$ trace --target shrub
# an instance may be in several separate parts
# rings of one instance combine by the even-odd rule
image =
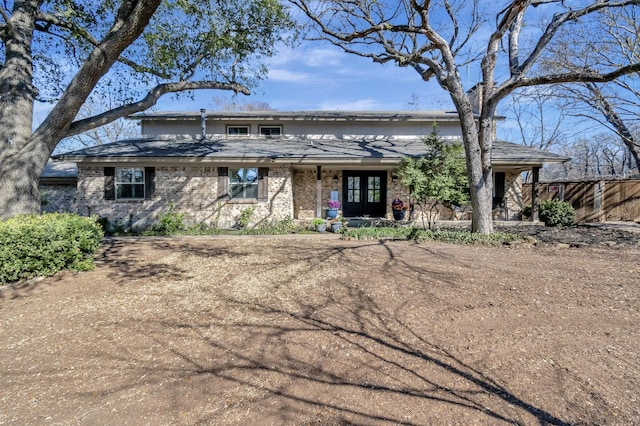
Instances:
[[[253,207],[248,207],[242,210],[236,222],[235,228],[242,230],[247,228],[251,220],[256,208],[255,206],[251,206]]]
[[[540,203],[540,208],[539,212],[540,220],[545,223],[546,226],[569,226],[574,224],[575,220],[575,210],[568,202],[564,202],[557,200],[548,200]]]
[[[40,215],[22,215],[0,222],[0,283],[12,282],[39,276],[49,276],[63,269],[69,269],[79,271],[86,271],[94,268],[93,255],[97,249],[103,236],[102,227],[97,223],[98,217],[82,217],[67,213],[54,213]]]
[[[186,226],[184,222],[185,214],[176,212],[174,210],[174,205],[171,204],[168,211],[160,214],[157,221],[150,227],[143,232],[143,235],[152,236],[161,236],[174,235],[182,231],[186,230]]]

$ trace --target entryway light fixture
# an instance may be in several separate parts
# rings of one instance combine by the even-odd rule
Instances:
[[[334,184],[337,184],[338,182],[338,176],[337,174],[333,176],[333,180]]]
[[[392,176],[392,181],[393,183],[397,183],[398,180],[398,176],[394,174]]]

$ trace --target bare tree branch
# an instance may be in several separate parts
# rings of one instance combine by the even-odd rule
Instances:
[[[522,78],[514,82],[505,83],[493,93],[496,99],[501,99],[517,88],[541,85],[546,85],[564,83],[583,83],[587,82],[600,83],[604,83],[613,81],[618,78],[625,75],[636,72],[640,72],[640,63],[636,63],[621,67],[611,72],[604,74],[588,70],[581,72],[571,72],[552,74],[528,78]]]
[[[73,122],[64,136],[69,137],[109,123],[121,118],[137,112],[143,111],[153,106],[162,95],[169,93],[191,90],[208,89],[229,90],[249,95],[250,91],[245,87],[241,85],[206,81],[197,81],[193,82],[185,81],[180,82],[160,84],[156,86],[141,100],[136,102],[121,106],[97,115]]]

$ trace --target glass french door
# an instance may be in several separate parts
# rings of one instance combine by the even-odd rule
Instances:
[[[386,171],[343,171],[343,215],[349,217],[365,216],[376,217],[383,217],[386,213]]]

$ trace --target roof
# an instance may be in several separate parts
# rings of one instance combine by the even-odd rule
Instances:
[[[77,181],[78,168],[75,162],[56,162],[48,161],[43,172],[40,177],[39,183],[42,185],[54,185],[75,186]]]
[[[76,178],[78,173],[77,165],[73,162],[54,162],[48,161],[42,174],[41,173],[41,177],[46,178]]]
[[[414,157],[425,155],[426,151],[422,139],[399,139],[389,138],[367,139],[306,139],[294,137],[264,138],[228,138],[202,141],[197,139],[172,137],[170,138],[144,138],[119,141],[114,143],[96,146],[56,156],[57,160],[80,162],[109,162],[151,160],[157,161],[180,160],[211,162],[260,162],[295,163],[299,164],[382,163],[396,164],[401,158],[409,156]],[[537,165],[545,163],[562,163],[570,158],[503,141],[495,141],[492,155],[493,165]]]
[[[428,122],[439,121],[460,121],[457,111],[435,110],[413,111],[338,111],[320,110],[318,111],[258,111],[224,112],[216,111],[204,113],[208,121],[222,120],[274,120],[281,121],[296,120],[319,121],[424,121]],[[201,119],[201,112],[155,112],[135,114],[129,118],[148,120],[193,119]]]

